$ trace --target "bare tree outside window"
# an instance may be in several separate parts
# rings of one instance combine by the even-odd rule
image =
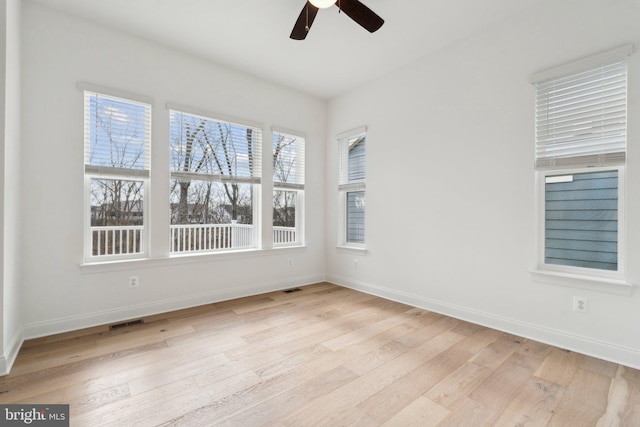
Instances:
[[[238,248],[240,238],[238,232],[245,235],[242,246],[254,244],[249,240],[252,229],[240,225],[253,226],[253,201],[254,183],[259,183],[259,171],[256,167],[259,157],[258,145],[260,141],[259,131],[252,128],[171,110],[171,144],[170,163],[171,169],[170,192],[170,219],[172,227],[172,250],[185,251]],[[232,223],[235,227],[195,227],[195,225],[211,225]]]
[[[279,183],[288,183],[290,177],[295,178],[295,162],[296,164],[295,150],[296,138],[283,134],[274,134],[273,162],[274,182]],[[295,223],[296,191],[274,190],[273,215],[273,226],[295,227]]]
[[[273,210],[274,244],[291,244],[299,242],[297,229],[298,225],[299,194],[304,190],[304,138],[274,131],[272,140],[273,150],[273,155],[272,159],[274,188],[273,197]]]
[[[148,154],[150,138],[150,109],[148,105],[85,91],[85,172],[90,176],[90,204],[91,256],[131,254],[143,252],[142,235],[144,221],[144,178],[148,177]]]

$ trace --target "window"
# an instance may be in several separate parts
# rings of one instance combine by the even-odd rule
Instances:
[[[257,212],[261,178],[261,129],[170,109],[170,228],[171,250],[172,254],[207,251],[249,249],[259,247],[259,240]]]
[[[364,128],[342,135],[339,139],[339,149],[340,157],[339,166],[340,170],[339,183],[339,190],[343,208],[342,218],[343,222],[342,231],[340,238],[341,243],[350,246],[362,246],[365,242],[365,214],[366,196],[365,191],[366,165],[365,156],[366,136]]]
[[[147,222],[145,193],[148,187],[150,169],[151,105],[84,90],[85,183],[87,190],[87,203],[88,231],[86,235],[86,258],[94,260],[139,257],[145,255],[147,237],[146,226]]]
[[[304,193],[305,171],[305,138],[282,132],[274,131],[272,135],[273,161],[273,246],[279,246],[303,244],[302,227],[302,220]]]
[[[626,56],[632,52],[626,47],[552,70],[540,73],[532,79],[536,87],[536,167],[540,197],[539,206],[540,232],[538,269],[589,276],[620,278],[624,273],[624,195],[623,188],[626,157],[627,77]]]

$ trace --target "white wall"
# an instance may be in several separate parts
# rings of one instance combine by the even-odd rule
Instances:
[[[633,0],[560,0],[543,3],[541,8],[497,25],[386,77],[336,99],[329,103],[327,162],[327,278],[334,282],[363,290],[640,368],[640,336],[634,326],[640,324],[640,295],[623,296],[594,291],[534,283],[528,273],[534,265],[535,244],[534,177],[534,89],[527,81],[534,72],[628,43],[640,50],[640,2]],[[362,125],[368,125],[366,230],[367,252],[365,256],[336,249],[338,208],[337,197],[337,149],[334,135]],[[629,61],[629,111],[627,193],[628,243],[628,281],[640,284],[640,150],[640,53],[636,52]],[[573,295],[589,297],[589,312],[585,314],[572,312]]]
[[[317,99],[85,21],[25,1],[23,12],[23,143],[21,181],[22,197],[22,281],[25,309],[25,337],[30,337],[140,316],[152,313],[324,280],[324,152],[326,103]],[[308,247],[238,254],[194,257],[168,261],[168,146],[168,102],[260,123],[264,126],[265,147],[270,147],[271,125],[305,132],[307,137],[306,235]],[[83,268],[83,98],[76,86],[79,81],[153,97],[152,178],[150,194],[151,250],[154,261],[125,264],[115,267]],[[139,274],[140,288],[128,288],[128,276]],[[269,200],[265,199],[262,206],[269,208]],[[288,268],[288,259],[293,259],[293,266]]]
[[[19,0],[7,0],[1,2],[2,39],[1,70],[2,103],[0,117],[2,121],[1,137],[2,141],[2,171],[0,179],[0,192],[2,200],[2,250],[2,282],[0,287],[2,298],[0,365],[0,374],[7,372],[11,367],[22,342],[20,286],[20,188],[16,184],[20,182],[20,30],[21,9]]]

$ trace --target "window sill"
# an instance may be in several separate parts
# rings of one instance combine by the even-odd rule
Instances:
[[[364,256],[366,256],[367,252],[367,251],[366,247],[348,246],[340,245],[335,248],[340,252],[341,252],[359,255]]]
[[[145,268],[165,267],[179,265],[198,263],[220,262],[241,259],[246,259],[255,257],[270,256],[302,252],[306,250],[306,246],[302,245],[292,246],[263,249],[255,249],[219,252],[194,253],[174,255],[166,257],[135,259],[123,259],[110,261],[90,262],[81,264],[80,267],[82,274],[94,274],[118,271],[124,271]]]
[[[529,272],[534,282],[597,291],[621,295],[630,296],[632,293],[634,285],[623,280],[610,278],[589,276],[560,272],[543,270],[533,270]]]

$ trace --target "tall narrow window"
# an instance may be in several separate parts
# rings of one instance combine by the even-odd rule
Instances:
[[[340,196],[344,207],[343,214],[343,232],[342,243],[348,245],[354,244],[362,246],[365,242],[365,218],[366,196],[365,190],[366,186],[366,159],[365,155],[366,143],[365,129],[361,129],[344,135],[339,138],[340,167],[339,186]]]
[[[193,114],[170,110],[170,225],[171,253],[180,253],[254,248],[258,246],[258,235],[256,227],[260,220],[256,218],[257,206],[256,200],[261,180],[261,129]]]
[[[624,222],[622,217],[624,197],[622,190],[624,167],[626,158],[627,88],[627,73],[626,56],[632,52],[628,46],[614,51],[538,74],[532,79],[536,87],[536,169],[539,177],[540,211],[539,267],[545,269],[589,275],[624,274]]]
[[[151,105],[88,91],[84,91],[84,104],[85,177],[88,194],[87,214],[90,219],[86,242],[87,259],[139,257],[146,252],[146,213],[145,192],[148,185],[150,169]]]
[[[305,171],[305,141],[303,137],[282,132],[274,131],[272,136],[273,156],[273,242],[274,246],[281,246],[303,244],[302,228],[303,220],[302,216],[303,210]]]

